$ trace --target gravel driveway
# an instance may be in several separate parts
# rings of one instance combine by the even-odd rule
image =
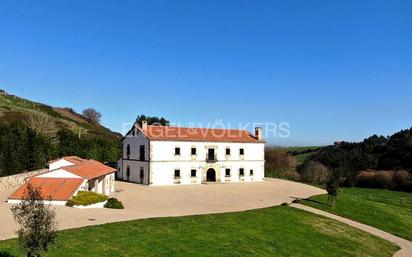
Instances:
[[[241,211],[278,205],[284,202],[291,202],[295,197],[305,198],[326,192],[321,189],[303,184],[279,179],[266,179],[262,182],[218,184],[187,185],[152,187],[123,182],[116,182],[116,192],[112,195],[123,202],[125,209],[121,210],[105,209],[77,209],[64,206],[55,206],[59,229],[66,229],[120,221],[139,219],[143,218],[177,216]],[[8,196],[14,189],[0,191],[0,240],[14,237],[17,226],[12,217],[9,204],[4,203]]]

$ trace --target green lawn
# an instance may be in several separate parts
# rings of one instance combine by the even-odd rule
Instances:
[[[280,206],[244,212],[183,217],[147,219],[101,225],[63,231],[59,233],[57,244],[50,251],[47,256],[191,256],[282,256],[323,256],[327,257],[336,256],[392,256],[399,248],[389,242],[335,221],[293,208]],[[0,255],[22,256],[17,247],[16,240],[0,241]]]
[[[412,241],[412,194],[379,189],[351,188],[341,188],[337,201],[336,206],[332,208],[326,205],[327,199],[327,195],[322,195],[314,196],[306,200],[301,201],[301,203],[310,206],[337,214],[383,230],[392,234]],[[406,204],[401,204],[400,198],[402,194],[406,197]]]

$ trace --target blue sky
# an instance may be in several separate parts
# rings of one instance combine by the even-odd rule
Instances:
[[[121,133],[123,122],[132,122],[138,114],[159,115],[184,125],[194,122],[205,125],[218,120],[235,127],[240,123],[255,122],[290,123],[290,136],[286,138],[271,136],[266,141],[279,145],[323,145],[338,140],[357,141],[374,133],[386,135],[412,126],[412,1],[406,1],[174,1],[170,0],[130,1],[0,1],[0,88],[21,96],[55,106],[71,107],[80,112],[87,107],[94,107],[102,113],[102,124]]]

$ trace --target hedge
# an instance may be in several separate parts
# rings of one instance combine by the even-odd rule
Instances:
[[[101,194],[93,192],[87,191],[79,191],[76,196],[69,200],[66,204],[68,206],[80,205],[85,206],[101,202],[108,200],[108,196]]]

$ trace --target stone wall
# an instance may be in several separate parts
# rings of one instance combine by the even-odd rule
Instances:
[[[22,184],[25,183],[26,179],[30,177],[38,175],[47,171],[49,170],[47,169],[42,169],[34,171],[28,172],[13,175],[4,177],[0,177],[0,190],[2,190],[12,188]]]

